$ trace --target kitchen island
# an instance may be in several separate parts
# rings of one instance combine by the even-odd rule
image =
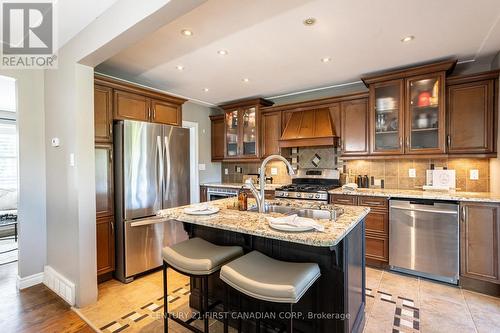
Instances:
[[[365,227],[364,220],[369,211],[367,207],[341,206],[345,212],[334,222],[327,219],[318,219],[317,222],[325,226],[325,232],[316,231],[295,233],[278,231],[269,227],[265,216],[280,216],[279,212],[266,214],[247,211],[238,211],[235,207],[236,200],[231,198],[210,202],[221,209],[217,214],[205,216],[186,215],[183,207],[162,210],[157,214],[168,219],[182,221],[190,237],[200,237],[218,245],[238,245],[243,247],[246,252],[256,250],[278,260],[294,262],[315,262],[320,266],[321,274],[316,287],[311,288],[294,308],[295,312],[302,314],[301,318],[294,323],[297,331],[312,332],[313,317],[320,318],[315,332],[361,332],[364,325],[365,289],[365,262],[364,258],[365,248]],[[270,204],[314,209],[329,210],[334,206],[294,200],[270,200]],[[209,288],[212,299],[222,299],[222,283],[216,273],[210,278]],[[192,279],[191,286],[190,307],[198,309],[199,281]],[[242,305],[242,312],[257,311],[258,303],[244,298]],[[281,306],[261,303],[260,312],[275,311],[287,311]],[[247,331],[252,329],[253,321],[244,322]],[[233,294],[230,299],[236,307],[238,297]]]

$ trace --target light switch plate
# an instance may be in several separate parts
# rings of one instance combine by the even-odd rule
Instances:
[[[409,177],[412,178],[416,178],[416,169],[412,168],[410,169],[409,170]]]
[[[228,168],[225,168],[224,170],[224,174],[227,175],[228,175]]]
[[[200,170],[198,171],[202,171],[206,170],[206,165],[204,164],[199,164],[198,169]]]
[[[479,178],[479,170],[477,169],[471,169],[470,172],[470,179],[473,180],[478,180]]]
[[[52,147],[59,147],[60,145],[60,139],[56,137],[55,137],[51,139],[51,143]]]
[[[271,175],[277,175],[278,173],[278,168],[274,167],[272,167],[271,170]]]
[[[75,155],[74,153],[70,153],[69,156],[69,163],[71,167],[74,167],[75,165]]]

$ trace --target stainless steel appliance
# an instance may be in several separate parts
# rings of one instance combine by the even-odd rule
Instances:
[[[116,230],[116,277],[123,282],[131,282],[134,276],[162,265],[161,248],[188,239],[181,223],[156,217],[157,210],[190,204],[189,130],[165,125],[134,121],[120,121],[114,125],[115,189]]]
[[[296,199],[320,201],[327,203],[328,201],[328,191],[332,189],[340,187],[339,173],[338,170],[330,169],[299,169],[296,174],[297,175],[292,176],[292,184],[280,187],[275,190],[275,198],[281,198]]]
[[[389,264],[391,269],[449,283],[457,284],[459,273],[459,203],[428,200],[394,199],[390,201],[390,211]]]
[[[216,188],[208,187],[207,192],[207,201],[211,201],[228,198],[229,197],[234,197],[238,195],[238,190],[229,188]]]

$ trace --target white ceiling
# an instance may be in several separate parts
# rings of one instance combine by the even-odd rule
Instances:
[[[58,47],[61,47],[88,25],[113,4],[118,0],[56,0],[57,12]]]
[[[490,56],[500,50],[500,1],[496,0],[377,0],[272,0],[235,1],[231,0],[210,0],[98,66],[97,71],[155,87],[172,93],[215,104],[252,96],[268,96],[359,80],[361,74],[456,55],[461,61]],[[318,21],[314,26],[305,27],[301,21],[312,16]],[[190,37],[181,35],[180,30],[190,28],[195,34]],[[401,38],[408,35],[415,35],[413,42],[401,43]],[[221,49],[229,51],[227,57],[216,54]],[[319,61],[324,57],[331,57],[333,61],[326,63]],[[177,65],[185,66],[183,71],[176,70]],[[245,77],[250,79],[248,83],[241,82]]]

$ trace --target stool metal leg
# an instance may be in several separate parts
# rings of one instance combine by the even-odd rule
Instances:
[[[208,276],[205,276],[203,279],[204,286],[203,289],[204,302],[203,306],[204,310],[204,332],[207,333],[209,332],[209,328],[208,309],[209,311],[208,302]]]
[[[164,261],[163,264],[163,286],[164,306],[163,314],[164,320],[164,333],[168,333],[168,313],[167,286],[167,265]]]
[[[290,319],[287,323],[287,333],[293,333],[293,304],[290,304]]]
[[[225,282],[224,284],[224,301],[223,305],[224,321],[224,333],[228,333],[229,321],[229,289],[227,284]]]

